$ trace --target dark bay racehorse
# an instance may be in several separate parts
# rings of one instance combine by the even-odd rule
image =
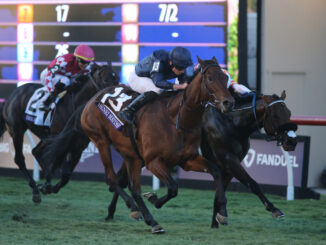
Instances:
[[[290,122],[291,113],[284,101],[286,95],[284,90],[281,96],[273,95],[260,95],[253,106],[251,102],[243,105],[232,112],[224,114],[210,106],[203,117],[203,135],[201,145],[202,154],[208,159],[218,164],[222,171],[224,188],[225,190],[233,177],[234,177],[256,194],[265,206],[267,211],[272,212],[274,219],[285,215],[269,201],[262,192],[256,181],[251,178],[241,164],[240,164],[248,152],[250,145],[249,138],[252,133],[258,129],[264,128],[267,135],[276,139],[279,145],[283,146],[284,150],[292,152],[295,148],[297,140],[294,132],[297,128],[296,124]]]
[[[229,111],[235,101],[227,89],[227,77],[223,72],[218,64],[216,59],[203,61],[197,58],[202,68],[185,90],[172,97],[161,97],[146,105],[137,113],[136,120],[138,124],[136,140],[138,150],[147,168],[167,186],[169,192],[165,196],[152,200],[157,208],[161,207],[178,193],[178,188],[177,184],[169,172],[169,168],[178,165],[188,171],[210,172],[216,182],[221,182],[218,186],[222,186],[221,176],[217,165],[208,161],[198,153],[201,135],[201,123],[206,104],[210,102],[224,112]],[[114,94],[116,88],[110,87],[93,97],[86,105],[81,117],[81,124],[84,131],[98,148],[107,178],[107,182],[111,189],[120,195],[127,195],[120,186],[113,168],[110,149],[112,143],[124,159],[129,178],[129,186],[132,196],[144,218],[146,224],[152,226],[152,233],[160,233],[165,231],[154,219],[147,208],[141,196],[140,177],[143,162],[136,153],[128,137],[114,128],[97,108],[96,102],[107,94]],[[214,217],[221,217],[225,216],[226,204],[223,188],[217,188],[214,203]],[[213,228],[218,226],[218,221],[214,218],[212,224]],[[123,93],[128,93],[127,88]]]
[[[62,98],[57,105],[55,115],[52,123],[51,128],[43,126],[37,126],[30,122],[24,120],[26,105],[36,89],[40,88],[43,85],[30,83],[19,87],[13,91],[9,98],[5,103],[0,105],[1,112],[0,117],[0,136],[2,136],[6,129],[7,129],[11,137],[12,137],[15,150],[15,162],[29,181],[29,184],[33,190],[33,201],[37,203],[41,201],[40,193],[35,182],[27,170],[23,153],[23,140],[25,131],[28,129],[42,140],[48,136],[56,134],[60,132],[64,126],[74,109],[92,97],[99,90],[109,86],[118,84],[118,78],[112,69],[111,63],[107,66],[100,66],[94,64],[91,71],[90,76],[79,77],[82,82],[80,90],[74,93],[69,93]],[[42,145],[42,141],[36,146],[38,147]],[[39,164],[42,168],[42,163]]]

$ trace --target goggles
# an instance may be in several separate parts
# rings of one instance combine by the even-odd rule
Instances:
[[[178,66],[173,64],[173,67],[177,69],[178,71],[182,71],[186,69],[186,67]]]
[[[87,61],[79,58],[78,57],[77,62],[80,62],[82,64],[89,64],[90,62],[91,61]]]

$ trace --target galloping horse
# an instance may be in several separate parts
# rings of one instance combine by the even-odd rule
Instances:
[[[9,98],[5,103],[0,105],[1,112],[0,117],[0,135],[1,137],[5,131],[6,127],[13,140],[15,151],[15,162],[29,181],[29,184],[33,191],[33,201],[37,203],[41,201],[40,193],[36,184],[32,177],[27,170],[23,153],[23,140],[25,131],[28,129],[41,139],[41,140],[47,137],[47,136],[56,134],[60,132],[73,111],[79,105],[90,99],[97,91],[109,86],[118,84],[118,79],[115,73],[113,72],[111,62],[106,66],[99,66],[95,63],[93,66],[90,74],[87,78],[83,77],[84,82],[81,89],[75,93],[69,93],[60,100],[56,107],[55,115],[51,127],[37,126],[30,122],[24,120],[25,110],[28,102],[34,91],[43,85],[30,83],[19,87],[13,91]],[[42,141],[37,145],[41,147]]]
[[[241,102],[240,107],[227,114],[221,112],[216,108],[209,106],[205,112],[202,125],[203,135],[201,143],[201,149],[205,157],[216,163],[216,157],[221,164],[224,188],[225,190],[233,176],[250,189],[258,196],[265,206],[267,210],[272,212],[273,217],[277,218],[284,215],[279,209],[275,208],[273,204],[264,196],[259,186],[247,173],[240,163],[248,152],[250,146],[249,137],[253,132],[263,127],[268,135],[273,136],[283,147],[286,151],[294,150],[296,143],[296,138],[293,132],[298,127],[290,122],[290,116],[291,114],[284,101],[286,96],[284,91],[280,97],[273,95],[260,95],[256,101],[250,102]],[[68,152],[73,153],[77,158],[73,164],[69,164],[68,172],[73,171],[80,157],[82,150],[86,148],[89,142],[88,137],[81,131],[80,119],[81,109],[74,113],[61,133],[53,138],[47,138],[48,145],[43,157],[51,160],[55,168],[59,166]],[[112,201],[109,206],[107,219],[113,218],[119,194],[115,194]],[[122,168],[119,173],[120,177],[119,180],[121,187],[127,187],[126,173],[126,169]],[[61,180],[53,189],[53,192],[57,192],[69,178]]]
[[[276,218],[284,216],[283,212],[277,208],[265,197],[256,181],[251,178],[246,171],[240,164],[248,152],[250,145],[249,138],[252,133],[258,129],[264,128],[267,135],[273,137],[277,140],[278,144],[283,146],[284,150],[289,151],[294,151],[296,144],[296,136],[294,132],[297,128],[296,124],[290,122],[291,113],[284,101],[286,95],[284,90],[281,96],[273,95],[261,95],[253,105],[247,103],[232,112],[224,114],[217,110],[213,107],[209,107],[203,118],[203,135],[201,145],[201,149],[204,157],[220,165],[222,172],[224,189],[226,189],[232,178],[234,177],[256,194],[265,206],[268,211],[272,212],[272,216]]]
[[[160,208],[169,200],[177,195],[178,189],[177,184],[170,174],[168,168],[178,165],[188,171],[210,172],[216,182],[221,181],[221,176],[217,165],[209,162],[198,153],[201,135],[201,123],[206,104],[210,102],[224,112],[229,111],[235,101],[227,89],[227,78],[218,64],[214,56],[212,60],[198,60],[202,68],[185,90],[172,97],[166,97],[162,96],[149,105],[145,105],[137,114],[136,119],[138,126],[135,140],[137,145],[138,151],[142,157],[147,168],[163,182],[168,186],[168,194],[155,200],[155,207]],[[102,91],[91,99],[86,105],[81,117],[81,124],[84,131],[98,148],[105,171],[110,189],[120,195],[127,195],[119,185],[112,164],[110,147],[112,143],[123,158],[128,172],[129,186],[132,196],[144,218],[146,224],[152,226],[152,233],[160,233],[165,231],[154,219],[147,208],[141,196],[140,175],[143,162],[132,146],[130,138],[114,128],[112,124],[107,120],[96,106],[96,102],[106,95],[115,93],[115,86]],[[219,198],[214,200],[214,215],[212,226],[217,228],[219,218],[225,215],[226,203],[222,188],[217,188],[216,194]],[[123,93],[128,93],[126,88]]]

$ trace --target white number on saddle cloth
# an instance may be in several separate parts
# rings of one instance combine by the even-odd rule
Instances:
[[[116,112],[120,111],[124,103],[125,102],[133,98],[133,97],[121,92],[123,89],[123,87],[116,87],[114,93],[105,93],[101,100],[102,103],[105,104],[105,102],[108,98],[108,101],[111,106]],[[109,99],[111,98],[116,98],[113,100]]]
[[[42,87],[38,89],[37,89],[31,97],[28,103],[27,104],[25,111],[25,120],[34,123],[35,125],[44,126],[49,126],[50,128],[53,118],[54,113],[52,113],[54,106],[52,103],[51,108],[52,112],[45,115],[45,112],[39,110],[39,106],[46,100],[49,95],[49,91],[46,87]],[[43,116],[46,116],[45,121]],[[57,102],[59,98],[57,98],[56,104]]]

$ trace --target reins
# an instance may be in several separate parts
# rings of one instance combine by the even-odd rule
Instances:
[[[100,91],[101,90],[97,84],[96,83],[94,79],[90,73],[88,73],[88,76],[92,84],[93,84],[97,91]]]

